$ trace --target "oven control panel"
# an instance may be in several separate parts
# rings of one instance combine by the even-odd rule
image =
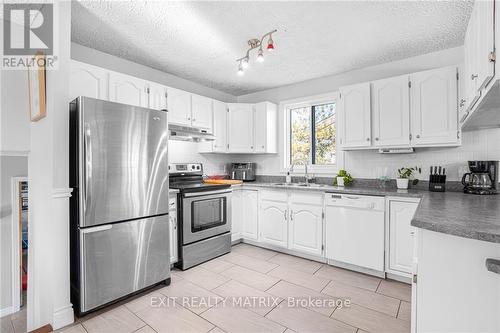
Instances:
[[[202,174],[203,172],[203,167],[201,163],[171,163],[173,164],[169,164],[169,173],[172,174],[180,173],[193,174]]]

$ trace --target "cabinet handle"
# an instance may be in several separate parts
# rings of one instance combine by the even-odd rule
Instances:
[[[195,122],[196,120],[196,118],[192,118],[192,121]]]
[[[254,149],[253,145],[252,147],[251,145],[251,149]]]
[[[287,210],[284,211],[284,216],[285,222],[286,222],[288,218],[287,217]]]
[[[485,263],[488,271],[498,274],[500,274],[500,260],[491,258],[487,258]]]
[[[478,78],[478,74],[472,74],[471,76],[471,80],[476,80],[474,79]]]
[[[294,217],[293,209],[290,213],[290,220],[293,220],[293,215]]]
[[[191,120],[191,117],[187,117],[187,120]]]
[[[380,139],[377,137],[374,139],[377,141]]]
[[[370,141],[370,138],[367,138],[366,141]]]
[[[416,135],[416,138],[420,138],[420,135]]]
[[[461,99],[460,102],[460,107],[463,107],[465,104],[466,100],[465,99]]]
[[[265,148],[264,144],[263,146],[262,144],[261,148]]]

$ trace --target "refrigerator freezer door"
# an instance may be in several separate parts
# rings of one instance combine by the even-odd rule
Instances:
[[[167,112],[81,97],[80,102],[80,171],[80,189],[82,213],[79,226],[84,227],[168,213],[168,163],[167,159],[168,135]]]
[[[154,217],[108,225],[103,225],[80,230],[81,286],[80,311],[85,312],[129,294],[162,281],[170,277],[169,238],[169,220],[168,215]]]

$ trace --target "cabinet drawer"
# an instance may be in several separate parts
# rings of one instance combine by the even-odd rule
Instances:
[[[284,188],[283,190],[261,190],[260,192],[260,196],[261,200],[277,201],[286,202],[287,200],[287,192]]]
[[[305,204],[316,205],[322,205],[323,203],[323,193],[306,193],[302,191],[298,191],[296,192],[292,192],[290,198],[291,203]]]

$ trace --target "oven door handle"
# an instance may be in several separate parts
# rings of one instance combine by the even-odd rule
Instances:
[[[183,194],[183,197],[188,198],[196,197],[200,197],[218,194],[222,194],[231,193],[232,191],[232,189],[227,189],[223,190],[206,191],[191,193],[187,193]]]

